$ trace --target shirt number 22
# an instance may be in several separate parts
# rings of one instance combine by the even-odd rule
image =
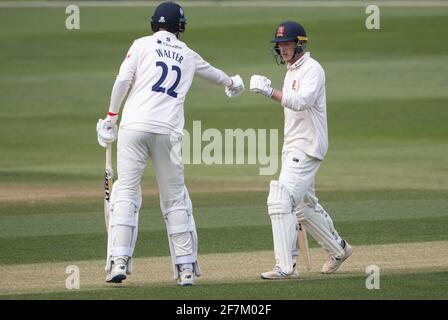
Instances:
[[[173,65],[171,68],[172,71],[176,72],[176,79],[173,85],[168,89],[165,88],[161,86],[165,80],[168,74],[169,69],[166,63],[165,63],[161,61],[157,61],[155,66],[163,68],[162,69],[162,73],[160,78],[152,87],[152,91],[158,92],[165,93],[174,98],[177,98],[177,92],[174,91],[177,87],[180,81],[181,77],[181,69],[177,66]]]

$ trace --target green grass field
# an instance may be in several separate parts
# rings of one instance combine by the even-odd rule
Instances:
[[[0,299],[398,299],[448,299],[448,52],[448,7],[381,7],[381,30],[366,30],[364,7],[330,8],[188,7],[184,9],[189,23],[183,40],[210,62],[230,74],[240,73],[248,87],[251,74],[262,74],[271,78],[275,87],[281,87],[285,69],[276,65],[271,55],[269,42],[278,23],[286,19],[298,20],[304,25],[310,38],[309,51],[326,69],[330,150],[318,173],[317,194],[341,233],[354,247],[354,254],[334,276],[319,275],[323,254],[312,240],[313,270],[306,273],[301,266],[302,280],[271,283],[259,280],[259,273],[273,266],[271,227],[265,204],[270,180],[279,176],[258,176],[259,165],[186,165],[186,180],[193,203],[200,243],[200,257],[204,273],[194,288],[178,288],[172,279],[165,228],[160,213],[154,174],[149,166],[143,182],[144,197],[134,265],[135,271],[121,288],[104,284],[104,263],[107,237],[103,220],[102,184],[104,165],[104,150],[97,145],[95,127],[97,119],[105,115],[116,73],[124,55],[134,39],[149,34],[149,19],[154,7],[81,7],[81,30],[65,30],[65,8],[0,8],[0,191],[0,266],[3,276],[0,282]],[[193,120],[202,120],[202,128],[283,129],[283,110],[268,99],[247,92],[237,99],[229,100],[220,88],[199,79],[194,82],[186,103],[186,128],[191,132]],[[365,266],[377,264],[381,271],[381,289],[367,291]],[[81,290],[66,290],[67,265],[79,265],[81,274]]]

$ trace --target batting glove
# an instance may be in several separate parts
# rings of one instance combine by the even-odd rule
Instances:
[[[98,142],[102,147],[106,148],[107,144],[111,143],[115,141],[117,137],[117,131],[116,118],[118,117],[112,118],[109,116],[105,118],[107,119],[99,119],[97,123],[97,129],[96,127],[97,133]]]
[[[250,84],[250,92],[260,93],[268,97],[272,96],[274,90],[271,86],[271,81],[267,78],[263,76],[258,75],[254,75],[251,77]]]
[[[225,92],[227,96],[231,98],[234,97],[241,95],[244,90],[244,83],[242,79],[239,75],[236,75],[230,78],[232,81],[232,85],[230,86],[226,86],[225,88]]]

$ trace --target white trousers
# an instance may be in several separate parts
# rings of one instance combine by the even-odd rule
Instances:
[[[151,158],[155,173],[159,189],[161,202],[178,198],[184,191],[185,186],[184,179],[184,168],[179,155],[180,149],[182,142],[182,136],[175,134],[169,135],[144,132],[120,128],[118,136],[117,149],[117,170],[119,183],[115,191],[117,199],[122,198],[128,198],[133,199],[138,193],[142,177],[147,164],[148,158]]]
[[[282,154],[282,167],[279,180],[288,190],[293,200],[293,205],[297,208],[306,205],[314,209],[318,203],[318,199],[315,194],[315,177],[322,161],[315,158],[311,158],[298,148],[286,149]]]
[[[340,244],[342,240],[338,233],[334,227],[331,217],[319,203],[315,191],[315,177],[320,166],[321,160],[309,156],[301,150],[297,148],[290,148],[285,150],[282,155],[282,167],[279,179],[279,182],[286,187],[290,194],[293,204],[293,209],[297,216],[299,222],[304,224],[309,232],[318,243],[330,254],[336,256],[343,255],[343,250]]]
[[[161,208],[167,228],[169,244],[174,267],[178,264],[191,263],[195,264],[197,259],[197,236],[195,224],[192,212],[192,205],[184,181],[184,169],[181,159],[182,136],[178,134],[158,134],[126,129],[119,129],[117,148],[117,168],[118,178],[114,185],[111,197],[111,221],[109,229],[108,252],[109,261],[112,256],[123,255],[132,256],[137,236],[139,210],[141,202],[140,184],[149,158],[151,158],[155,173],[159,190]]]

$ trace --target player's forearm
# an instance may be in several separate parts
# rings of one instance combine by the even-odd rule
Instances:
[[[230,78],[226,73],[221,70],[214,67],[204,61],[203,60],[203,64],[196,69],[195,75],[196,75],[217,85],[227,86],[231,86],[232,82]]]
[[[280,101],[276,100],[277,101],[284,107],[289,109],[293,111],[301,111],[306,109],[312,106],[313,102],[313,100],[311,96],[303,96],[302,94],[294,92],[282,92],[280,97]]]
[[[219,85],[224,86],[232,86],[233,84],[233,82],[229,75],[228,75],[223,71],[219,69],[215,68],[214,67],[217,76],[218,74],[217,80],[219,81],[215,82]]]
[[[131,84],[131,80],[121,80],[117,78],[114,84],[111,95],[109,110],[109,114],[118,114],[122,105],[123,101],[127,94]]]
[[[280,90],[274,89],[271,97],[273,100],[281,104],[282,99],[283,95],[283,92]]]
[[[284,107],[290,109],[294,111],[299,111],[304,109],[304,105],[298,103],[296,97],[292,96],[289,96],[288,93],[284,94],[281,90],[274,89],[271,98],[275,101],[279,103]]]

